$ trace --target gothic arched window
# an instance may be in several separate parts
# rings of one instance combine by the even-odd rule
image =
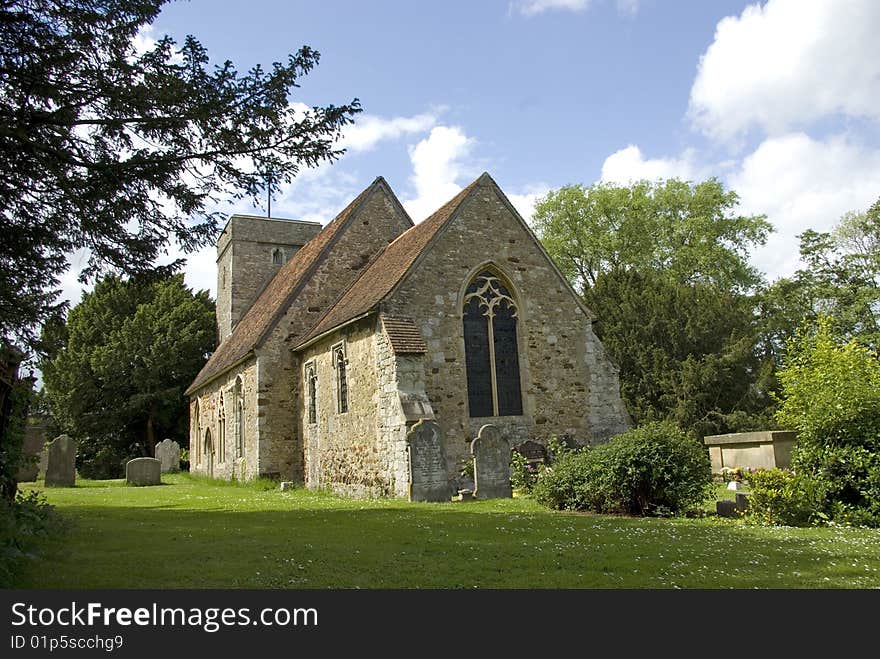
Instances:
[[[283,262],[283,253],[281,249],[275,249],[272,253],[272,259],[273,265],[281,265]]]
[[[517,343],[517,307],[509,289],[495,274],[487,270],[479,273],[472,281],[465,291],[463,315],[469,410],[471,417],[522,415],[522,405]]]

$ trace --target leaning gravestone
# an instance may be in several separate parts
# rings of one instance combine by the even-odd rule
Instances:
[[[165,439],[157,444],[155,448],[155,458],[159,460],[161,465],[161,473],[178,472],[180,468],[180,448],[178,443],[169,439]]]
[[[474,461],[474,474],[475,486],[474,497],[478,499],[503,498],[509,498],[513,495],[510,480],[510,447],[508,442],[501,434],[497,427],[488,424],[481,427],[477,438],[471,442],[471,451]]]
[[[153,458],[143,457],[132,459],[126,463],[126,480],[127,484],[137,486],[161,485],[161,464],[160,460]]]
[[[407,442],[409,454],[409,497],[409,501],[444,502],[450,501],[450,491],[447,475],[441,429],[434,420],[421,419],[407,432]]]
[[[73,487],[75,483],[76,472],[75,465],[77,446],[77,441],[67,435],[60,435],[46,445],[47,455],[45,477],[45,486]]]

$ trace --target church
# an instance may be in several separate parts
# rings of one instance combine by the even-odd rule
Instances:
[[[425,220],[415,225],[385,180],[379,177],[323,228],[317,223],[241,215],[231,215],[217,243],[219,345],[186,392],[190,400],[190,470],[195,473],[223,479],[274,478],[358,496],[407,497],[410,485],[407,431],[420,420],[433,420],[439,429],[450,496],[461,486],[472,442],[483,425],[493,424],[512,448],[528,440],[544,443],[553,436],[580,444],[602,442],[632,425],[620,396],[618,373],[592,328],[593,317],[493,179],[486,172]]]

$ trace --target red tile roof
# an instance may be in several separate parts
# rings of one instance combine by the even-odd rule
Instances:
[[[483,174],[428,218],[404,232],[379,253],[300,342],[297,349],[302,347],[324,333],[375,309],[380,301],[384,299],[406,275],[416,260],[425,250],[433,238],[450,220],[466,198],[488,174]]]
[[[427,347],[418,328],[412,318],[401,316],[393,316],[382,314],[380,316],[385,332],[390,342],[393,352],[398,355],[411,354],[422,354],[427,353]]]
[[[299,293],[332,246],[349,225],[358,208],[378,185],[385,181],[380,176],[359,195],[316,236],[302,247],[279,271],[269,282],[235,328],[232,334],[220,344],[184,394],[190,394],[242,361],[260,344]]]

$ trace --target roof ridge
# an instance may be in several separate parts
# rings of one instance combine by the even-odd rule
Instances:
[[[409,275],[443,230],[447,226],[454,220],[460,208],[473,191],[483,182],[488,174],[484,173],[463,189],[427,218],[399,235],[372,259],[311,328],[293,350],[299,350],[314,342],[319,337],[337,327],[374,310],[382,300],[390,296]],[[402,267],[402,271],[395,275],[386,289],[387,282],[379,281],[378,297],[369,302],[367,306],[352,304],[346,299],[357,286],[368,278],[376,276],[373,270],[376,263],[387,257],[392,258],[395,252],[406,248],[400,246],[410,240],[417,241],[422,233],[428,234],[422,245],[415,243],[416,251],[412,259],[403,258],[403,263],[396,264]],[[356,307],[357,311],[351,313],[340,305],[348,301],[350,306]],[[326,322],[333,317],[335,311],[343,318]]]

